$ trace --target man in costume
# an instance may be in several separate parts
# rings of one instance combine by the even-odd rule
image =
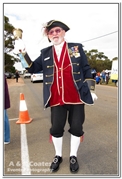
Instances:
[[[32,62],[29,57],[25,49],[19,48],[19,55],[23,64],[30,73],[35,73],[43,70],[43,74],[44,78],[43,81],[44,89],[43,87],[44,99],[44,108],[51,107],[51,122],[50,135],[51,135],[55,150],[55,156],[52,163],[50,167],[51,171],[54,172],[58,170],[60,165],[63,160],[62,151],[63,137],[65,124],[67,119],[69,124],[69,132],[71,135],[70,147],[69,166],[71,172],[78,172],[79,166],[77,158],[77,154],[80,143],[83,139],[83,135],[84,133],[83,128],[83,124],[85,119],[85,115],[84,108],[85,104],[92,105],[94,104],[94,100],[98,98],[94,92],[95,86],[95,80],[92,79],[91,69],[88,63],[87,58],[80,43],[67,43],[65,40],[65,33],[70,29],[67,25],[60,21],[54,20],[50,20],[44,27],[44,33],[48,39],[53,45],[50,46],[41,50],[41,54],[36,60]],[[15,47],[18,46],[19,41],[16,40]]]

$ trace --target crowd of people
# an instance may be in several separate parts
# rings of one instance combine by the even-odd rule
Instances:
[[[108,84],[110,77],[110,72],[108,70],[104,70],[100,73],[101,72],[96,72],[95,68],[93,71],[92,69],[92,76],[94,80],[95,78],[96,84]]]

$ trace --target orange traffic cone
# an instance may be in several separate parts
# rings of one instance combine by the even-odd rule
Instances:
[[[30,123],[32,120],[33,119],[29,117],[29,115],[26,104],[24,97],[24,94],[20,93],[20,106],[19,119],[16,123],[19,124],[23,124]]]

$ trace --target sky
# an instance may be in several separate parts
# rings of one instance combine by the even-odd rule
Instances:
[[[28,3],[24,4],[24,3],[19,4],[15,3],[11,4],[5,3],[3,7],[3,14],[9,18],[9,22],[16,28],[21,28],[23,31],[23,40],[26,46],[26,49],[33,62],[40,54],[40,50],[48,46],[53,45],[48,42],[47,38],[43,36],[43,24],[51,20],[58,20],[63,22],[69,26],[70,30],[66,33],[65,38],[67,42],[74,42],[83,43],[84,49],[88,51],[96,48],[99,52],[103,52],[111,61],[114,57],[118,57],[118,50],[119,46],[118,45],[119,21],[118,3],[90,3],[92,4],[84,3],[62,3],[58,4],[54,3],[42,3],[38,4],[34,3]]]

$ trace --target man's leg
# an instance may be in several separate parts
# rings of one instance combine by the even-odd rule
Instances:
[[[7,112],[7,109],[4,109],[4,143],[6,144],[10,143],[10,126]]]
[[[74,156],[77,157],[77,154],[80,143],[80,137],[75,136],[71,134],[70,147],[70,156]]]
[[[52,140],[54,145],[55,151],[55,155],[58,156],[62,157],[62,147],[63,141],[63,137],[53,137],[52,135]]]
[[[66,121],[67,114],[67,110],[63,107],[65,106],[55,106],[57,107],[52,107],[51,110],[51,121],[52,125],[50,131],[51,136],[52,134],[52,140],[55,150],[55,156],[51,165],[50,169],[54,172],[58,170],[59,168],[59,166],[62,161],[62,152],[63,138],[64,128]]]
[[[77,159],[77,154],[80,144],[80,143],[83,139],[83,133],[84,135],[83,129],[83,125],[85,117],[84,110],[84,104],[80,104],[82,105],[72,105],[69,112],[69,117],[68,119],[70,126],[69,132],[71,133],[70,150],[70,171],[73,172],[77,172],[79,168],[79,165]]]

